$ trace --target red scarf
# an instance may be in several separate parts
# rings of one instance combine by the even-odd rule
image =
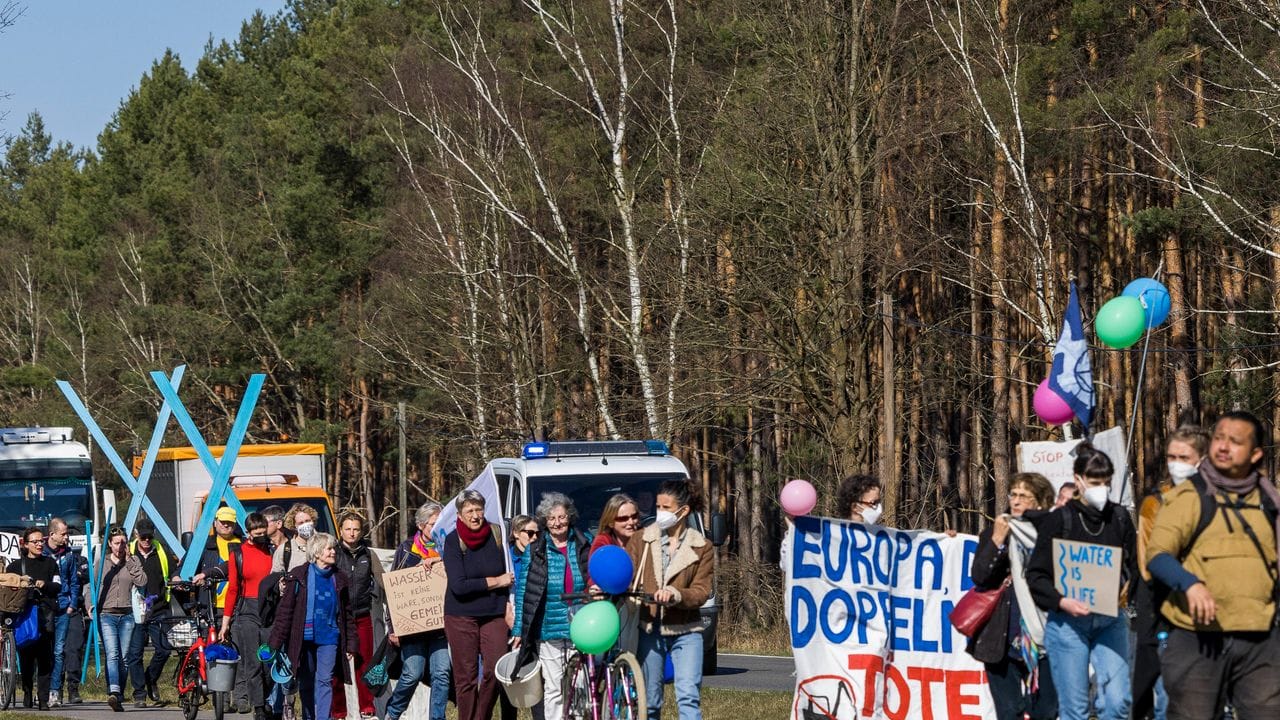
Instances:
[[[481,525],[480,529],[472,530],[459,519],[456,522],[456,528],[460,539],[470,551],[477,551],[487,541],[491,534],[491,532],[487,522]]]

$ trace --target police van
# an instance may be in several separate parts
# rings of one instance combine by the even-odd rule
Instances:
[[[496,458],[487,465],[497,478],[504,516],[508,519],[520,514],[532,515],[544,493],[562,492],[574,501],[579,516],[577,528],[589,536],[594,535],[604,506],[612,495],[623,492],[637,501],[643,527],[653,523],[657,490],[664,480],[688,480],[688,470],[663,441],[604,441],[538,442],[525,445],[519,458]],[[704,674],[714,674],[717,664],[718,600],[714,591],[701,610],[704,626]],[[722,513],[712,513],[710,531],[704,528],[702,514],[694,513],[689,521],[717,547],[725,541],[726,526]]]

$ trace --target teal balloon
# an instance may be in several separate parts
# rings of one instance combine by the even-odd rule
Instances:
[[[616,643],[620,629],[620,621],[618,611],[611,602],[602,600],[589,603],[575,614],[570,625],[570,639],[578,650],[587,654],[598,654],[607,651]]]
[[[1095,319],[1095,331],[1100,340],[1112,348],[1123,349],[1130,347],[1140,339],[1146,327],[1146,314],[1142,303],[1138,298],[1130,296],[1118,296],[1107,302],[1099,311]]]

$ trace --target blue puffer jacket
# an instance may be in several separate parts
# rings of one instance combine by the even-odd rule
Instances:
[[[546,533],[526,548],[522,562],[524,569],[517,584],[514,602],[515,616],[513,634],[522,639],[522,651],[535,647],[537,641],[569,638],[569,618],[568,607],[561,599],[566,556],[549,545],[551,538]],[[574,592],[583,592],[586,588],[585,573],[591,540],[580,532],[572,531],[568,543],[568,557]]]
[[[80,579],[80,574],[82,561],[80,553],[64,545],[60,551],[50,551],[47,547],[44,553],[56,561],[60,580],[60,587],[57,599],[58,609],[63,612],[69,607],[80,609],[83,604],[81,596],[82,585]]]

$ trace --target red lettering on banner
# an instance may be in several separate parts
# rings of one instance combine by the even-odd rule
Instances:
[[[877,655],[859,654],[849,654],[848,659],[848,668],[853,671],[862,670],[866,671],[863,687],[864,700],[861,713],[865,718],[874,715],[877,682],[875,678],[883,672],[884,664],[883,658]]]
[[[981,716],[974,714],[969,714],[964,711],[964,705],[977,705],[980,701],[980,697],[975,693],[963,694],[964,687],[981,684],[984,680],[984,672],[976,670],[954,670],[946,672],[946,689],[948,716],[951,720],[982,720]]]
[[[905,720],[911,706],[911,692],[905,679],[896,666],[890,665],[885,668],[886,681],[885,686],[883,706],[884,711],[889,720]],[[899,702],[897,709],[889,709],[889,687],[891,683],[897,692]]]
[[[902,720],[914,714],[925,720],[937,720],[934,710],[935,686],[941,683],[946,705],[947,720],[984,720],[980,714],[975,714],[981,703],[979,687],[987,682],[986,673],[979,670],[947,670],[933,667],[907,666],[904,671],[893,665],[887,665],[881,656],[869,654],[849,654],[848,669],[863,674],[861,716],[870,717],[875,714],[876,697],[881,697],[884,716],[891,720]],[[897,703],[890,707],[890,688]],[[880,676],[885,678],[883,685],[879,683]],[[913,694],[913,686],[919,687]]]
[[[932,687],[934,683],[943,682],[947,673],[941,669],[936,668],[910,667],[907,672],[908,678],[920,682],[921,694],[921,703],[923,720],[934,720],[933,711],[933,698]]]

